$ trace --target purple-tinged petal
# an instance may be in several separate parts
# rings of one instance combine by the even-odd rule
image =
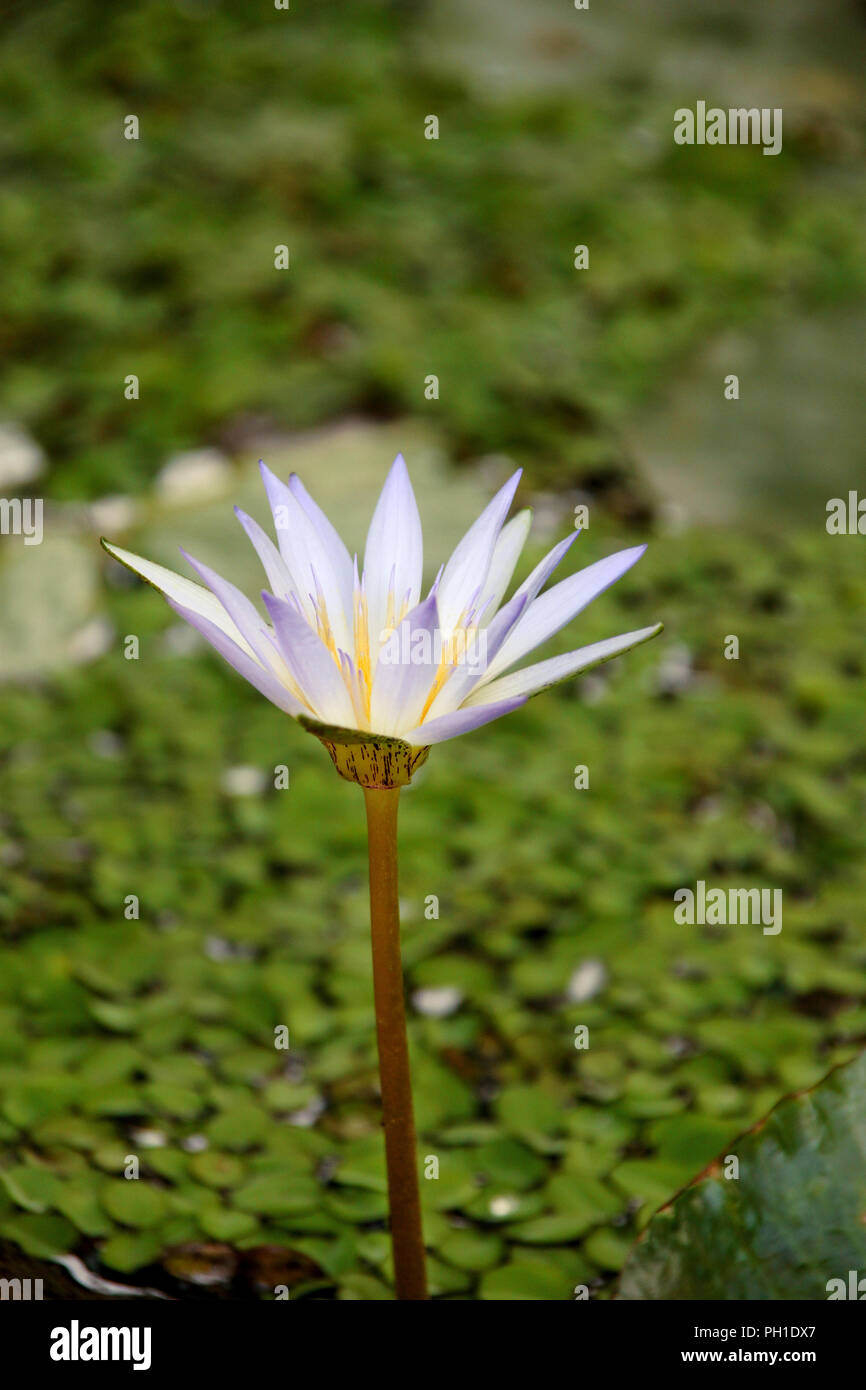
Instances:
[[[489,703],[519,696],[529,697],[554,684],[593,668],[638,646],[656,636],[664,628],[662,623],[597,642],[563,655],[554,657],[497,679],[469,696],[463,708],[481,708]]]
[[[473,642],[477,645],[468,644],[466,653],[467,659],[458,663],[435,699],[429,712],[431,719],[447,714],[461,706],[469,695],[479,683],[514,625],[518,620],[530,600],[528,595],[518,593],[501,608],[487,628],[482,628],[474,635]]]
[[[251,601],[233,584],[219,575],[208,566],[193,557],[181,547],[181,553],[222,605],[229,617],[259,660],[268,665],[272,652],[267,626],[262,616]]]
[[[239,507],[235,507],[235,513],[261,560],[271,590],[276,597],[285,599],[298,592],[296,584],[282,556],[270,538],[259,524]]]
[[[526,595],[530,603],[534,600],[550,576],[559,565],[566,554],[580,534],[580,530],[574,530],[554,546],[542,559],[536,566],[515,592],[515,596]]]
[[[330,550],[316,526],[290,487],[277,478],[262,461],[260,468],[273,514],[279,549],[296,584],[301,603],[311,625],[316,627],[317,617],[316,599],[319,594],[324,598],[328,621],[337,646],[349,651],[351,644],[351,626]]]
[[[450,677],[436,698],[430,712],[430,717],[437,717],[459,707],[474,689],[492,678],[489,673],[500,650],[542,587],[580,533],[575,531],[558,543],[538,564],[508,602],[495,615],[486,628],[482,625],[478,640],[486,642],[486,655],[483,670],[475,663],[467,663]]]
[[[416,606],[395,629],[380,650],[373,678],[370,708],[370,726],[377,733],[395,735],[408,724],[412,725],[421,717],[439,665],[439,654],[436,641],[439,625],[436,596],[432,595]]]
[[[334,526],[306,489],[297,474],[292,473],[289,478],[288,486],[296,497],[318,533],[322,545],[329,558],[334,575],[340,590],[344,608],[348,614],[352,608],[353,584],[353,564],[348,549]]]
[[[423,746],[442,742],[470,731],[507,714],[523,705],[527,697],[523,697],[472,708],[462,708],[420,725],[409,733],[400,735],[404,740],[415,746]]]
[[[409,606],[414,608],[420,595],[423,564],[423,535],[416,501],[403,455],[398,453],[391,467],[376,506],[366,538],[363,573],[367,597],[369,632],[374,651],[388,620],[389,593],[393,595],[394,610],[392,622],[399,618],[399,606],[404,596],[409,593]]]
[[[167,601],[175,612],[197,630],[238,673],[280,709],[295,717],[305,708],[278,680],[270,671],[264,669],[256,659],[243,650],[216,624],[201,614],[167,596]]]
[[[357,722],[349,693],[336,662],[318,635],[292,605],[265,592],[262,597],[273,623],[278,645],[292,678],[307,701],[315,716],[323,722],[353,728]]]
[[[531,526],[532,510],[526,507],[504,525],[495,544],[480,603],[482,614],[480,621],[483,625],[488,624],[497,610],[508,588]]]
[[[556,633],[588,605],[592,600],[618,580],[644,553],[646,546],[642,545],[624,550],[597,562],[568,577],[533,601],[516,624],[486,673],[484,683],[496,678],[524,656]]]
[[[491,501],[459,542],[443,570],[438,590],[440,618],[444,632],[448,633],[456,626],[467,607],[480,598],[490,567],[497,540],[504,524],[523,470],[517,470]]]
[[[217,597],[211,592],[182,575],[103,540],[103,547],[115,558],[153,586],[169,600],[182,605],[222,630],[231,640],[249,654],[252,654],[247,642]]]

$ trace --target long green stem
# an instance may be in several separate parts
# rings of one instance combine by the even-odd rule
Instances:
[[[427,1295],[415,1132],[405,1015],[398,904],[397,823],[399,789],[364,788],[368,830],[372,947],[375,1007],[388,1183],[391,1233],[397,1298],[401,1300],[424,1300]]]

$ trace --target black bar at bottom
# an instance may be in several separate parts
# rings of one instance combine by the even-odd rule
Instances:
[[[5,1364],[58,1381],[99,1379],[102,1373],[162,1376],[180,1371],[182,1382],[213,1376],[222,1384],[231,1375],[302,1374],[306,1381],[318,1360],[318,1374],[332,1378],[339,1353],[371,1371],[373,1353],[383,1329],[400,1327],[400,1319],[369,1323],[370,1311],[344,1324],[345,1311],[317,1312],[313,1301],[254,1303],[120,1300],[109,1302],[0,1301],[0,1340]],[[601,1360],[607,1372],[667,1372],[676,1366],[694,1371],[713,1366],[783,1368],[796,1365],[826,1374],[849,1363],[862,1347],[862,1313],[833,1303],[639,1303],[579,1302],[535,1322],[538,1313],[520,1304],[499,1324],[495,1305],[488,1304],[464,1327],[488,1371],[499,1357],[513,1354],[516,1333],[523,1356],[546,1379],[558,1343],[576,1372]],[[417,1342],[418,1370],[458,1371],[468,1349],[465,1337],[454,1343],[436,1338],[430,1343]],[[418,1324],[412,1313],[408,1329],[415,1336],[454,1327],[439,1307]]]

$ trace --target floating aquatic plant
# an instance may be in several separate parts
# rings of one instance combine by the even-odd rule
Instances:
[[[530,528],[528,509],[507,520],[521,473],[514,474],[474,522],[422,598],[423,543],[421,522],[404,459],[397,455],[369,526],[362,569],[295,474],[285,484],[262,464],[262,475],[274,518],[277,546],[250,516],[235,510],[262,563],[269,586],[262,594],[264,614],[238,588],[202,563],[185,554],[202,585],[104,541],[107,551],[161,591],[174,610],[196,628],[241,675],[324,744],[341,776],[363,787],[368,827],[373,975],[395,1282],[398,1299],[427,1298],[416,1147],[406,1029],[398,908],[397,815],[399,794],[435,744],[457,737],[517,709],[540,690],[613,658],[658,634],[661,624],[623,634],[520,668],[518,664],[624,574],[642,556],[645,546],[627,548],[543,589],[577,536],[576,530],[556,545],[506,601],[506,594]]]

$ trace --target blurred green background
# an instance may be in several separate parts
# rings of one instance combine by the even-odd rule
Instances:
[[[155,597],[101,555],[99,533],[174,566],[179,543],[256,591],[259,569],[230,511],[236,501],[266,519],[254,461],[297,471],[357,547],[389,462],[402,448],[417,486],[431,575],[509,467],[525,465],[520,501],[537,509],[524,573],[587,501],[591,524],[568,559],[575,568],[638,538],[652,541],[643,562],[550,647],[559,651],[662,618],[658,642],[433,755],[402,805],[402,893],[421,1153],[440,1157],[440,1180],[423,1183],[434,1293],[464,1299],[568,1299],[579,1282],[602,1298],[650,1213],[786,1091],[810,1083],[866,1040],[862,538],[825,533],[826,500],[863,487],[859,378],[866,310],[862,82],[866,13],[854,0],[592,6],[584,13],[552,0],[293,4],[289,12],[191,0],[120,6],[80,1],[3,12],[0,80],[0,495],[45,498],[44,543],[0,537],[0,1231],[6,1264],[78,1253],[94,1271],[181,1294],[366,1299],[389,1297],[360,793],[337,779],[322,749],[213,658]],[[696,103],[784,108],[784,152],[673,145],[673,111]],[[671,894],[696,881],[784,889],[784,929],[677,927]],[[290,1026],[289,1054],[272,1047],[277,1023]],[[723,399],[726,374],[740,375],[740,400]],[[123,660],[125,635],[140,637],[140,660]],[[126,1156],[140,1158],[141,1181],[123,1180]],[[290,790],[274,790],[275,765],[290,768]],[[590,1026],[590,1050],[574,1049],[576,1025]],[[740,660],[723,659],[727,635],[739,636]],[[589,270],[572,267],[578,243],[590,248]],[[439,141],[423,139],[428,114],[440,118]],[[123,139],[127,115],[139,116],[140,139]],[[123,918],[127,895],[140,897],[140,919]]]

